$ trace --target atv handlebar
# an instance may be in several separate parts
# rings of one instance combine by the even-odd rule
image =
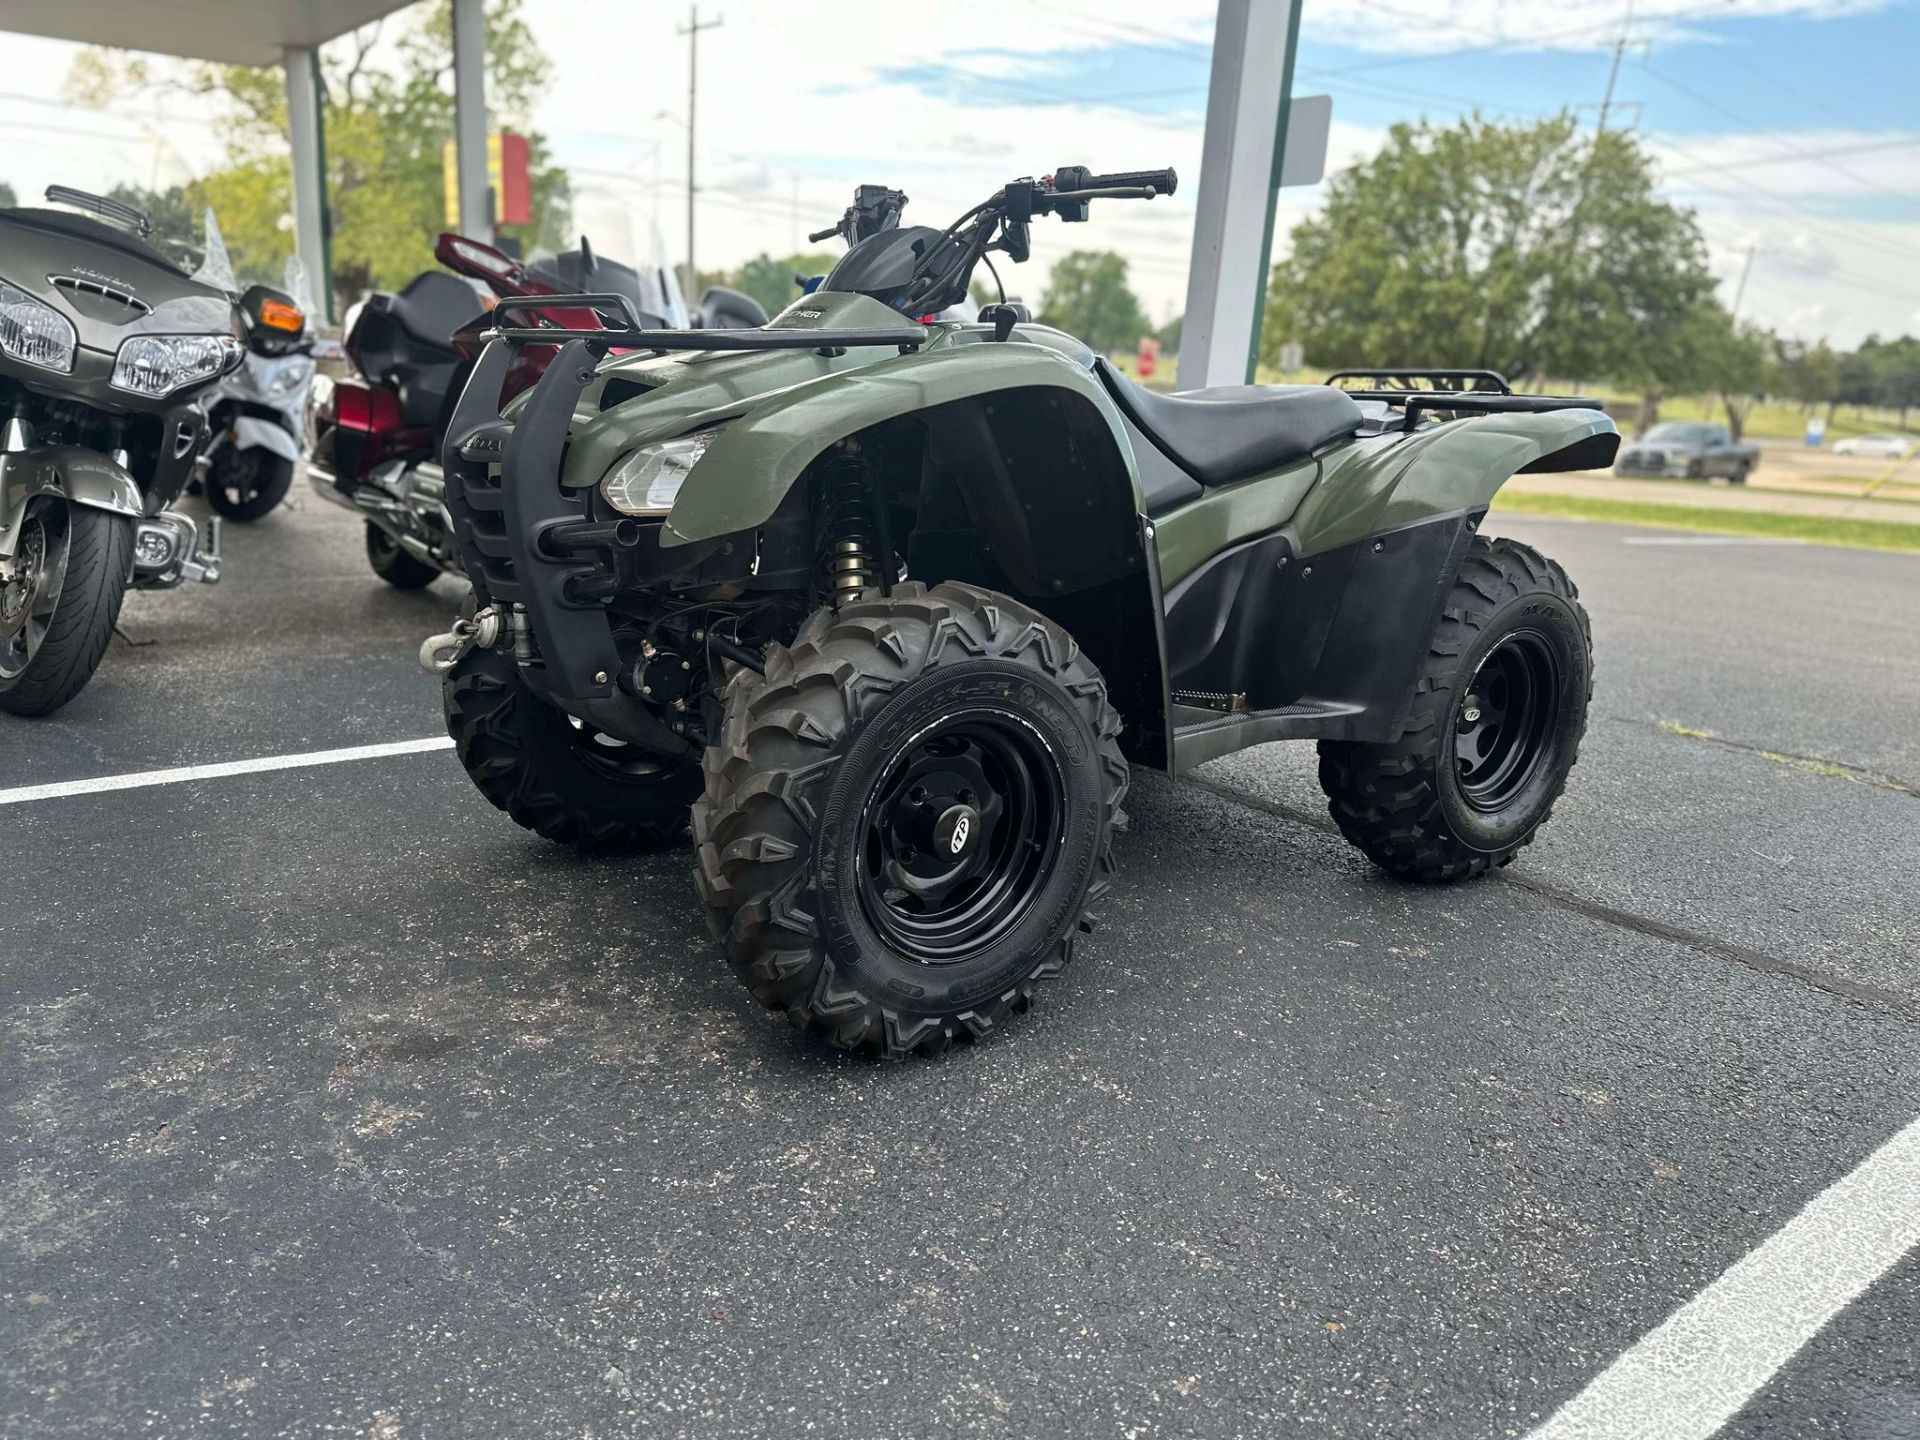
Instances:
[[[918,238],[912,243],[917,259],[909,282],[889,287],[886,302],[907,315],[936,313],[966,299],[973,268],[993,249],[1005,254],[1017,264],[1029,257],[1028,227],[1034,218],[1051,215],[1065,222],[1085,222],[1094,199],[1151,199],[1176,192],[1178,175],[1172,168],[1098,174],[1083,166],[1062,166],[1049,176],[1017,178],[960,216],[930,242]],[[851,247],[897,226],[907,198],[904,192],[863,184],[838,225],[810,233],[810,242],[817,243],[833,235],[843,236]]]
[[[1095,174],[1082,167],[1061,167],[1052,178],[1055,193],[1066,194],[1097,190],[1128,190],[1149,188],[1157,195],[1172,195],[1176,192],[1177,174],[1173,168],[1141,171]]]

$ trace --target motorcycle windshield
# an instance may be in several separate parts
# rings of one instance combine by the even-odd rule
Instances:
[[[204,211],[202,248],[199,264],[190,277],[195,281],[232,294],[239,289],[218,222],[210,206]]]

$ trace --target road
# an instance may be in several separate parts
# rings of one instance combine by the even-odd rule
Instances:
[[[881,1067],[810,1049],[753,1007],[711,951],[681,852],[590,860],[543,845],[490,809],[441,751],[5,807],[13,859],[0,948],[0,1435],[1203,1435],[1524,1435],[1920,1113],[1920,557],[1737,542],[1515,517],[1498,524],[1565,559],[1594,612],[1599,690],[1580,769],[1550,828],[1501,879],[1437,892],[1380,878],[1327,828],[1307,756],[1282,746],[1215,763],[1188,785],[1141,777],[1104,922],[1032,1014],[992,1043],[934,1063]],[[438,704],[411,651],[454,605],[452,586],[401,596],[363,572],[351,518],[305,501],[230,539],[226,583],[136,600],[96,685],[51,724],[6,726],[0,788],[435,735]],[[1920,1258],[1909,1253],[1743,1402],[1729,1436],[1892,1436],[1920,1433]]]

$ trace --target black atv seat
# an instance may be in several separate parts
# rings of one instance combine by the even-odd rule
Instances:
[[[416,276],[389,299],[386,309],[395,320],[414,340],[445,350],[451,349],[452,337],[457,330],[483,313],[483,302],[470,286],[456,277],[443,271],[426,271]]]
[[[1266,472],[1303,458],[1329,442],[1355,432],[1362,425],[1362,411],[1346,392],[1329,386],[1221,386],[1174,394],[1160,393],[1134,383],[1101,358],[1095,365],[1110,394],[1130,420],[1179,466],[1203,485],[1220,485]]]

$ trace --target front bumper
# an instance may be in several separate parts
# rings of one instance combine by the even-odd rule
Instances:
[[[1624,454],[1616,462],[1613,473],[1618,476],[1662,478],[1689,478],[1692,473],[1692,462],[1683,457],[1640,457]]]
[[[613,696],[621,660],[602,595],[586,598],[578,587],[608,573],[603,563],[587,563],[563,542],[566,532],[588,526],[585,493],[564,490],[558,481],[575,400],[595,370],[589,345],[575,338],[562,346],[514,423],[500,418],[500,393],[513,357],[510,342],[495,339],[484,350],[455,406],[443,455],[447,507],[460,553],[481,605],[498,604],[526,614],[526,628],[537,641],[537,653],[517,654],[523,679],[533,689],[564,697],[591,699]]]

